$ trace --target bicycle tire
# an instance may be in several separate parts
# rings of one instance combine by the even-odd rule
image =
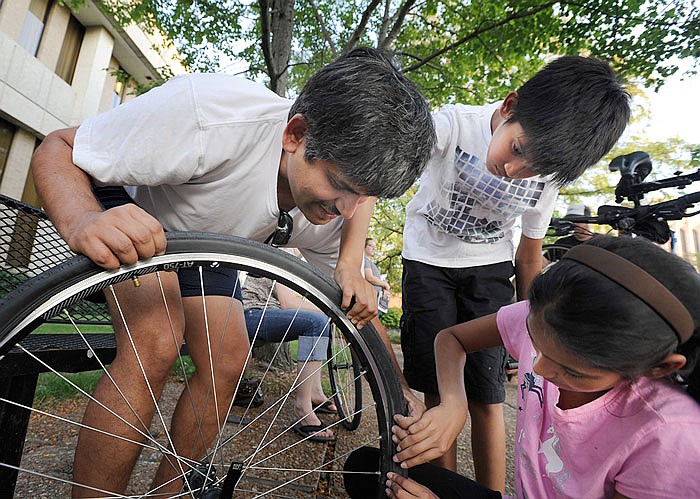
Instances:
[[[346,339],[364,367],[362,373],[371,388],[377,431],[371,438],[369,445],[378,445],[381,450],[380,470],[377,476],[377,497],[384,497],[383,479],[388,471],[406,474],[390,460],[396,448],[391,441],[392,416],[396,413],[405,413],[405,403],[396,373],[381,340],[371,326],[357,330],[339,308],[342,294],[337,284],[298,259],[282,251],[254,242],[236,237],[199,233],[169,233],[168,248],[164,255],[109,271],[99,268],[84,257],[78,256],[29,280],[0,300],[0,362],[12,350],[17,350],[21,341],[40,324],[46,322],[68,306],[113,285],[154,273],[198,266],[227,266],[275,279],[301,294],[325,313]],[[311,469],[277,468],[275,473],[254,478],[243,474],[251,483],[245,484],[255,496],[273,493],[283,487],[288,496],[301,491],[303,497],[310,491],[297,483],[300,477],[290,475],[300,471],[303,478],[312,473],[316,475],[337,463],[348,452]],[[0,466],[42,482],[48,479],[36,474],[45,472],[28,469],[24,460],[18,468],[0,461]],[[185,496],[200,497],[207,491],[190,486]],[[162,454],[165,447],[156,443],[155,439],[147,441]],[[207,453],[210,464],[216,459],[218,448]],[[264,435],[257,446],[270,446]],[[221,465],[227,465],[233,459],[221,457]],[[290,428],[286,426],[284,431],[271,441],[279,440]],[[49,481],[62,483],[60,477],[48,477]],[[293,382],[285,395],[287,399],[295,386]],[[2,398],[0,404],[12,404],[10,400]],[[226,481],[221,477],[216,477],[218,485]],[[158,430],[167,434],[167,424]],[[361,408],[367,414],[372,405]],[[61,493],[53,493],[48,497],[61,497]],[[225,443],[230,444],[233,439],[230,435]],[[44,415],[33,408],[31,413]],[[299,445],[297,439],[290,449]],[[187,470],[195,466],[188,462]],[[246,422],[244,429],[253,425]],[[360,442],[357,447],[369,444]],[[286,481],[281,483],[278,474]]]
[[[571,247],[555,244],[547,244],[542,246],[543,264],[545,266],[556,262],[560,260],[563,256]]]
[[[334,395],[334,401],[342,424],[347,430],[354,431],[359,427],[362,414],[362,369],[355,355],[343,336],[332,330],[328,348],[328,367],[331,389]],[[373,326],[367,325],[377,334]]]

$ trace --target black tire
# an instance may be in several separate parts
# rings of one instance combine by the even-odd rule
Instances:
[[[167,254],[112,271],[104,271],[80,255],[31,279],[0,300],[0,367],[21,350],[18,344],[40,325],[86,297],[107,289],[112,285],[157,272],[202,266],[232,267],[274,279],[300,293],[325,313],[347,341],[363,367],[362,375],[371,388],[376,416],[376,435],[368,442],[357,442],[357,446],[378,445],[382,455],[376,497],[384,497],[384,477],[388,471],[406,474],[390,460],[395,450],[390,438],[393,414],[405,412],[405,403],[397,376],[384,345],[371,325],[358,331],[339,308],[342,295],[337,284],[298,259],[282,251],[257,243],[235,237],[194,233],[169,233]],[[255,488],[255,494],[283,489],[282,494],[299,493],[299,478],[291,477],[294,467],[289,461],[286,468],[274,468],[274,478],[287,481],[280,484],[266,476],[250,478],[256,470],[244,473],[246,487]],[[44,469],[32,470],[32,457],[26,455],[19,468],[20,477],[43,482],[52,482],[36,473],[47,473]],[[342,464],[345,451],[343,455],[327,457],[328,461],[301,475],[324,475],[322,471]],[[13,462],[3,461],[0,465],[0,472],[16,473]],[[0,399],[0,414],[8,406],[17,405],[3,395]],[[237,460],[222,456],[222,470],[225,474],[229,463]],[[210,463],[214,463],[220,448],[208,453]],[[65,492],[50,492],[48,497],[64,496]],[[226,437],[223,443],[230,446],[235,437]],[[195,497],[202,492],[190,489],[189,496]],[[158,431],[168,433],[164,424]],[[52,477],[61,485],[61,477]],[[262,446],[267,433],[259,440]],[[39,490],[33,482],[31,490]],[[294,387],[293,382],[284,400]],[[244,428],[254,425],[243,422]],[[299,444],[297,436],[293,446]],[[191,460],[186,467],[192,469]]]
[[[555,244],[547,244],[542,246],[543,262],[543,266],[547,267],[546,266],[552,263],[559,261],[563,256],[571,247]]]
[[[346,429],[353,431],[359,427],[362,414],[362,368],[344,336],[333,329],[331,335],[328,347],[328,368],[331,387],[335,404],[338,411],[338,416]],[[367,327],[372,329],[374,335],[378,334],[370,323]]]

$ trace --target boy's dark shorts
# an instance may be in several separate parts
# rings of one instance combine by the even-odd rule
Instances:
[[[202,279],[205,296],[232,296],[242,302],[242,293],[237,270],[228,268],[218,268],[216,269],[202,269]],[[93,192],[104,209],[108,209],[130,203],[135,203],[122,186],[111,186],[101,187],[93,186]],[[180,269],[177,274],[182,297],[200,296],[203,292],[198,269]],[[103,301],[93,295],[93,301]]]
[[[500,308],[511,303],[514,295],[513,286],[510,279],[515,271],[511,261],[482,266],[465,268],[442,268],[404,259],[402,285],[403,315],[401,321],[401,341],[404,358],[404,373],[410,387],[423,393],[438,394],[433,342],[438,332],[445,328],[496,312]],[[504,347],[496,347],[468,354],[465,369],[465,383],[467,395],[470,400],[485,404],[503,403],[505,399],[505,364],[508,356]]]

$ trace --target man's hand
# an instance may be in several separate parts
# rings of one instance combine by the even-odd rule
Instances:
[[[409,498],[434,499],[439,499],[437,495],[433,494],[428,488],[409,478],[406,478],[391,472],[387,474],[386,488],[385,492],[388,497],[400,499]]]
[[[392,427],[393,440],[397,445],[397,453],[393,458],[395,462],[401,463],[401,468],[407,468],[428,462],[445,454],[449,449],[463,428],[466,421],[467,413],[466,408],[458,406],[451,407],[441,404],[425,412],[417,422],[410,416],[396,415],[394,418],[397,424]]]
[[[63,235],[72,251],[85,255],[98,265],[107,269],[116,269],[122,264],[132,264],[139,260],[165,253],[166,240],[163,228],[157,220],[145,211],[134,204],[127,204],[104,211],[90,211],[82,214],[74,220],[69,229]]]
[[[360,329],[366,325],[371,319],[377,315],[377,307],[378,307],[376,290],[371,286],[357,269],[348,269],[343,267],[339,264],[336,268],[334,278],[341,288],[343,294],[341,306],[343,310],[347,309],[350,305],[354,297],[354,303],[351,309],[347,313],[348,318]]]

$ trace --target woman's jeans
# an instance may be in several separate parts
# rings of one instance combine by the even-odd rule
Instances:
[[[297,358],[298,362],[326,360],[327,356],[327,351],[330,325],[329,318],[322,313],[309,310],[283,309],[254,309],[245,310],[245,319],[249,337],[251,341],[255,338],[267,342],[284,342],[298,339],[298,351]]]

